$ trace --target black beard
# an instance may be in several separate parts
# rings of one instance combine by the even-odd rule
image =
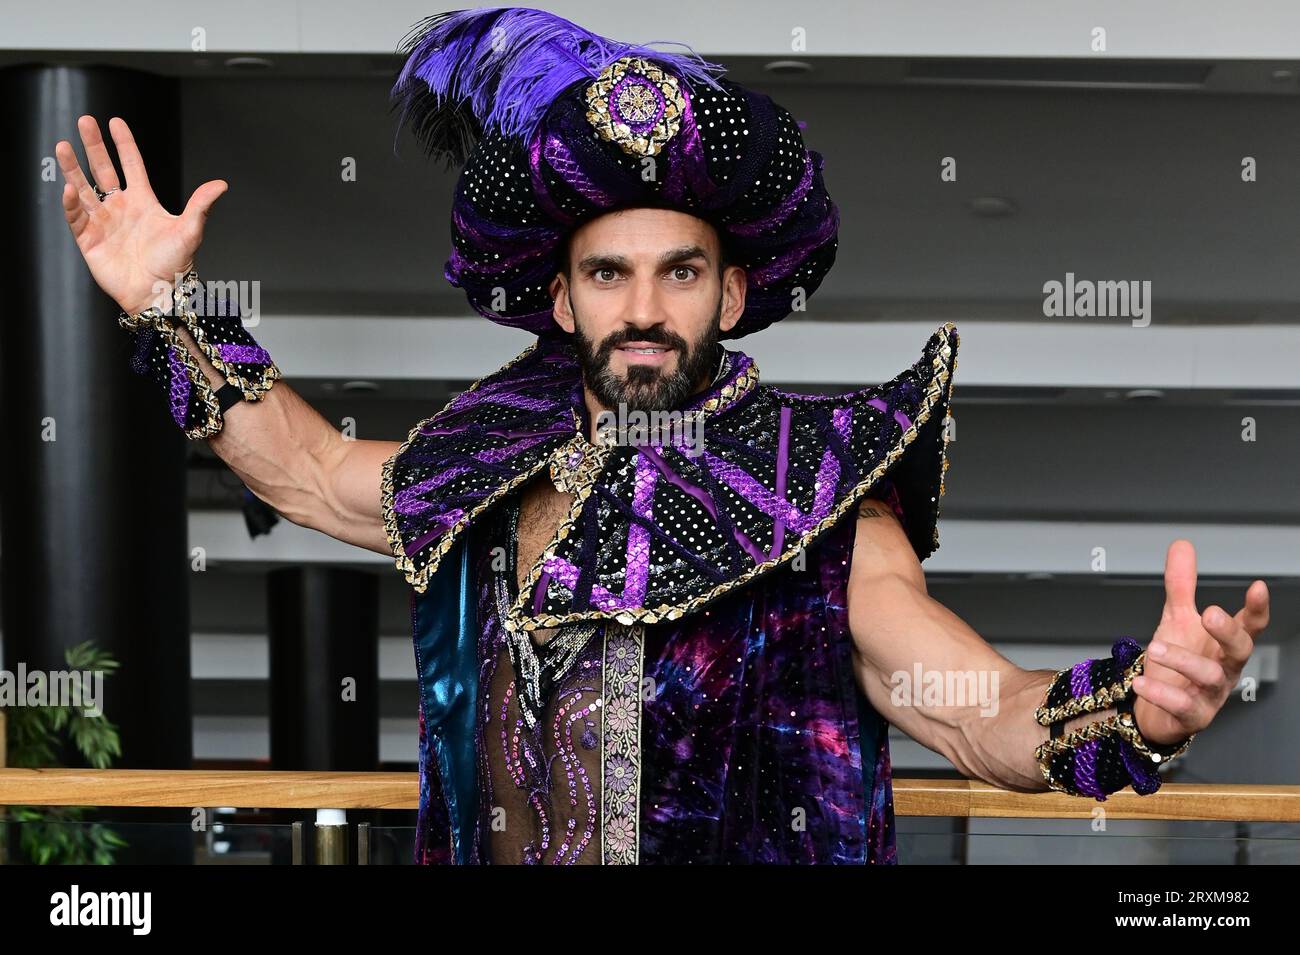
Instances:
[[[629,326],[606,337],[597,348],[592,340],[584,336],[575,322],[574,336],[577,354],[584,382],[604,408],[617,409],[621,404],[629,412],[638,411],[645,412],[674,410],[694,394],[702,380],[711,375],[717,360],[717,347],[720,341],[721,296],[711,322],[699,339],[693,344],[659,326],[641,329]],[[666,375],[653,367],[632,365],[624,379],[609,370],[609,362],[614,349],[634,340],[675,348],[679,357],[674,371]]]

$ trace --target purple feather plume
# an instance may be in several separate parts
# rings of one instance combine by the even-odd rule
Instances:
[[[533,135],[552,102],[572,84],[593,80],[610,63],[629,54],[654,61],[687,83],[719,89],[714,73],[726,72],[723,66],[703,60],[686,46],[687,54],[667,53],[602,37],[550,12],[525,7],[493,7],[440,13],[421,20],[402,41],[398,51],[408,57],[391,92],[395,107],[402,108],[399,129],[409,124],[429,155],[460,165],[486,130],[526,141]]]

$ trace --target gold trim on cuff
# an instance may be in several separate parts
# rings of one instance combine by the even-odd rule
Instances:
[[[1131,712],[1123,712],[1095,721],[1055,739],[1051,739],[1039,745],[1035,750],[1035,756],[1038,761],[1045,780],[1051,789],[1073,795],[1085,795],[1061,782],[1052,775],[1050,764],[1052,758],[1093,740],[1117,734],[1143,756],[1158,766],[1171,761],[1184,753],[1196,736],[1192,734],[1173,751],[1167,755],[1156,754],[1142,735]]]
[[[224,375],[227,381],[243,392],[246,401],[259,401],[276,380],[282,379],[282,373],[273,361],[263,369],[259,377],[250,379],[242,375],[220,357],[219,348],[207,340],[193,310],[188,307],[189,297],[198,285],[197,272],[191,268],[174,291],[175,310],[196,344],[213,366]]]
[[[172,326],[160,326],[155,329],[164,339],[168,346],[176,352],[185,368],[192,388],[196,389],[202,400],[204,409],[204,421],[190,429],[181,429],[188,439],[195,440],[207,438],[216,434],[223,428],[224,420],[216,394],[200,366]],[[169,390],[164,396],[170,401]]]
[[[1143,673],[1146,653],[1144,649],[1129,667],[1123,671],[1120,681],[1083,696],[1072,698],[1065,703],[1055,707],[1041,706],[1035,711],[1035,718],[1038,723],[1045,726],[1086,713],[1107,709],[1128,696],[1131,690],[1133,679]],[[1049,686],[1046,697],[1062,678],[1068,680],[1072,666],[1059,670]]]

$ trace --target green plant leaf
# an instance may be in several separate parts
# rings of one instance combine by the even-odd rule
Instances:
[[[88,717],[80,708],[59,706],[5,708],[9,765],[18,768],[47,768],[59,766],[57,755],[66,740],[72,744],[87,764],[97,769],[108,768],[122,752],[118,727],[102,715]],[[35,864],[112,864],[115,849],[128,845],[117,833],[99,823],[84,824],[85,807],[16,807],[10,809],[9,818],[20,824],[18,841],[21,853]],[[80,671],[102,671],[109,676],[121,665],[108,652],[97,648],[93,641],[85,641],[65,650],[64,657],[76,684],[84,689]]]

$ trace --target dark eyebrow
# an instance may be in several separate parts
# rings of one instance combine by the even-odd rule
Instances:
[[[614,254],[594,254],[583,257],[578,264],[578,271],[583,273],[603,268],[609,268],[625,271],[629,270],[631,266],[630,260],[625,256]],[[709,258],[706,250],[697,244],[677,248],[664,253],[658,258],[657,267],[661,269],[700,257],[708,264]]]

